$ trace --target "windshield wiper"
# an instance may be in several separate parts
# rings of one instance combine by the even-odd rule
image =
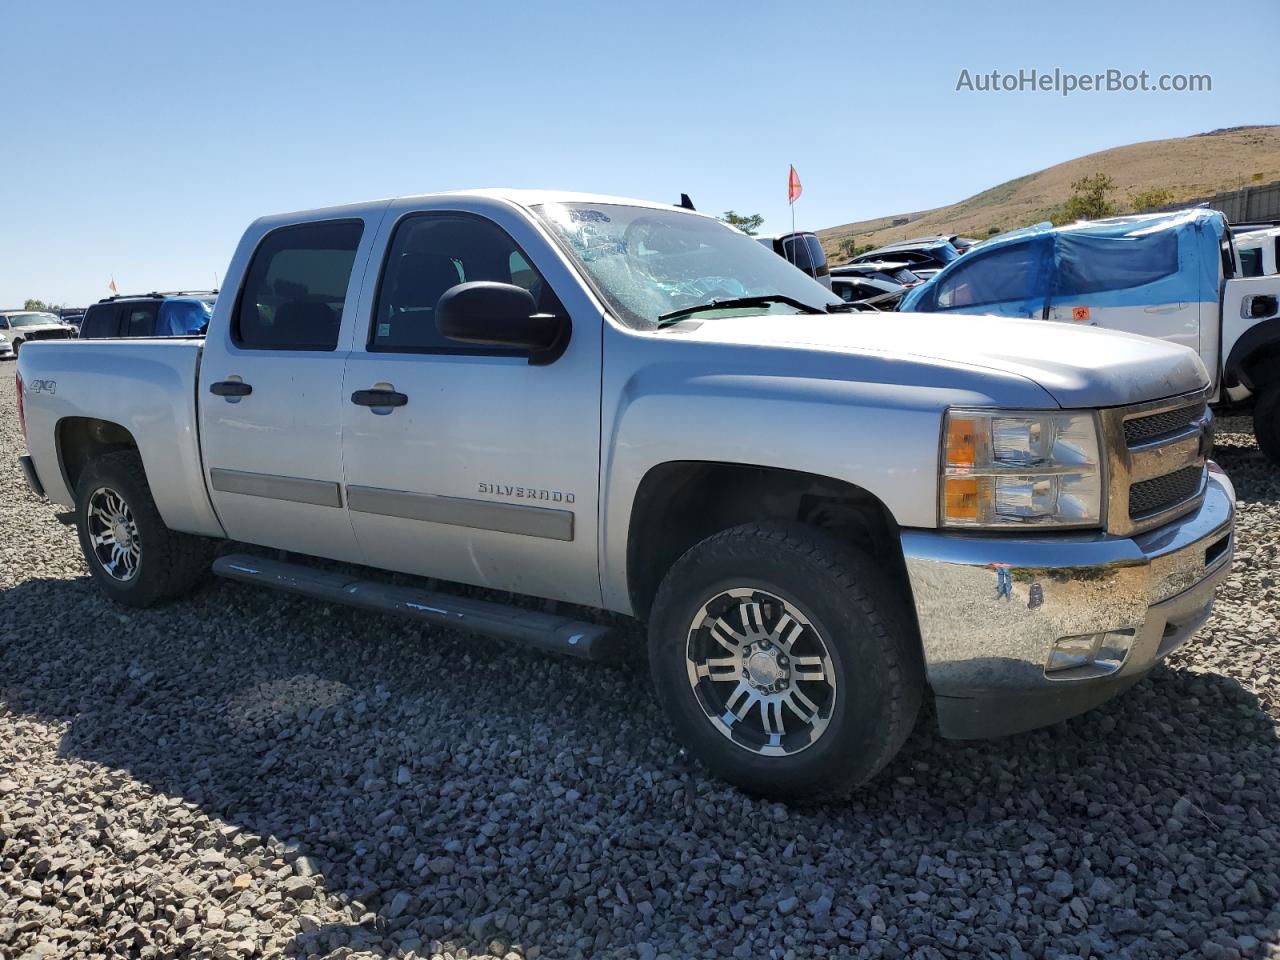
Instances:
[[[774,303],[786,304],[806,313],[815,314],[823,313],[823,310],[785,295],[777,294],[763,295],[712,300],[707,303],[688,306],[661,315],[657,318],[659,327],[666,326],[689,314],[717,309],[764,306]]]

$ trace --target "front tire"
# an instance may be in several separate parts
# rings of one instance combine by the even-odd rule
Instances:
[[[24,341],[20,339],[15,339],[12,343],[12,356],[16,359],[19,353],[21,347]]]
[[[209,540],[169,530],[161,518],[150,492],[141,459],[135,450],[118,450],[98,456],[86,467],[77,482],[76,520],[81,548],[93,578],[110,598],[122,606],[144,608],[170,601],[190,591],[206,575],[211,552]]]
[[[1280,382],[1264,387],[1255,401],[1253,413],[1254,433],[1260,449],[1270,463],[1280,465]]]
[[[742,525],[715,535],[694,546],[670,569],[654,601],[649,643],[651,670],[659,698],[684,746],[718,776],[751,792],[785,800],[845,792],[875,776],[897,752],[914,726],[924,687],[919,645],[900,599],[869,557],[821,530],[795,523]]]

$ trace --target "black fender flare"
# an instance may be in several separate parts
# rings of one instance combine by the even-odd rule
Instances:
[[[1224,383],[1238,383],[1253,391],[1257,388],[1250,374],[1248,361],[1261,350],[1273,345],[1277,348],[1276,353],[1280,355],[1280,317],[1273,317],[1257,324],[1246,331],[1232,347],[1224,367]]]

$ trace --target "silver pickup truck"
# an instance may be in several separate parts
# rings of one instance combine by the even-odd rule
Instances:
[[[653,684],[680,740],[719,775],[750,790],[782,798],[849,789],[882,769],[906,739],[928,690],[944,735],[965,738],[1014,733],[1078,714],[1134,683],[1202,626],[1232,558],[1233,488],[1212,462],[1207,370],[1192,349],[1127,334],[1014,319],[853,312],[827,289],[745,235],[697,212],[626,199],[546,192],[480,191],[412,197],[260,219],[242,237],[205,338],[29,343],[17,363],[30,485],[74,512],[91,575],[115,602],[144,607],[183,595],[212,569],[221,576],[594,658],[635,634],[584,608],[611,610],[647,622]],[[489,588],[486,600],[438,581]]]

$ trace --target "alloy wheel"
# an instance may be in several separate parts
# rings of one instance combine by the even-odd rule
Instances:
[[[741,587],[722,591],[703,604],[691,622],[686,648],[688,680],[699,705],[716,730],[743,748],[762,756],[791,756],[816,743],[830,723],[839,690],[828,646],[810,620],[792,603],[758,588]]]

